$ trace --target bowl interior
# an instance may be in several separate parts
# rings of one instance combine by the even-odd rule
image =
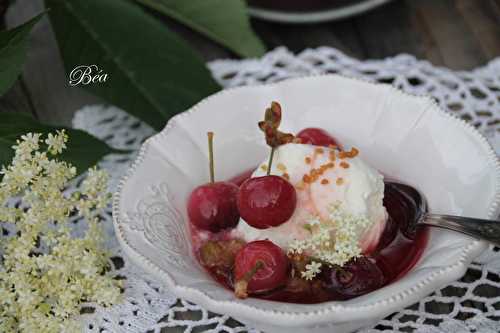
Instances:
[[[302,312],[314,311],[324,308],[325,304],[297,305],[250,299],[243,301],[235,299],[232,293],[218,285],[200,268],[191,251],[187,226],[186,201],[191,189],[208,180],[206,131],[215,131],[215,162],[217,179],[227,179],[256,166],[269,152],[257,124],[266,108],[273,99],[281,103],[283,111],[282,129],[286,131],[297,132],[304,127],[321,127],[333,134],[346,147],[355,146],[360,149],[361,157],[383,173],[417,187],[426,195],[431,212],[488,218],[498,214],[497,198],[498,178],[496,159],[486,141],[476,132],[463,123],[440,111],[430,99],[410,96],[385,85],[377,85],[337,76],[321,76],[285,81],[274,85],[238,88],[220,93],[203,101],[191,110],[171,119],[165,130],[148,141],[122,187],[116,203],[117,227],[126,246],[136,253],[139,258],[167,274],[171,286],[185,297],[209,307],[219,302],[214,311],[228,305],[226,310],[231,314],[231,304],[243,304],[266,310]],[[367,295],[343,302],[328,302],[345,308],[365,306],[403,295],[413,294],[422,296],[430,291],[422,287],[434,277],[438,285],[457,278],[464,271],[464,261],[470,260],[484,249],[486,245],[459,234],[442,230],[432,230],[428,246],[422,258],[415,268],[399,281]]]

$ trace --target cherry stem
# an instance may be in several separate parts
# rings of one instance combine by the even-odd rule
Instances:
[[[210,182],[213,183],[214,183],[215,179],[214,165],[213,150],[213,141],[214,133],[212,132],[207,132],[208,141],[209,157],[209,164],[210,178]]]
[[[271,170],[273,159],[275,148],[276,147],[271,147],[271,151],[269,159],[267,171],[267,175],[269,176],[271,172]]]
[[[260,260],[257,260],[254,266],[247,272],[245,274],[242,279],[246,281],[247,282],[249,282],[257,272],[259,270],[263,268],[264,268],[264,262]]]
[[[234,284],[234,289],[236,297],[241,298],[243,299],[248,297],[248,293],[247,290],[249,281],[250,281],[257,272],[259,270],[263,268],[264,266],[264,262],[260,260],[257,260],[254,266],[254,267],[247,272],[245,274],[240,280],[236,281],[235,286]]]

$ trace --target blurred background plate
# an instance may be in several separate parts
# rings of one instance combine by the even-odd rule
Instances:
[[[248,2],[250,15],[254,17],[266,20],[287,23],[314,23],[345,18],[360,14],[380,6],[393,0],[249,0]]]

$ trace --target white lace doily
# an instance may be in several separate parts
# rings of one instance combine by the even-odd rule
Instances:
[[[222,86],[227,87],[278,81],[286,78],[319,73],[336,73],[389,83],[409,92],[434,96],[443,108],[471,122],[485,135],[500,154],[500,57],[485,66],[470,72],[456,72],[437,67],[408,55],[402,55],[382,60],[361,61],[351,58],[332,48],[320,48],[305,51],[295,56],[283,48],[278,48],[260,59],[250,60],[220,60],[209,64],[214,76]],[[103,216],[109,237],[109,245],[115,253],[116,274],[125,280],[124,303],[106,309],[89,303],[82,318],[86,332],[214,332],[256,332],[224,315],[211,313],[195,305],[177,299],[158,282],[123,257],[114,237],[111,219],[111,210],[107,209]],[[390,316],[371,329],[364,329],[362,333],[389,332],[449,333],[473,332],[492,333],[500,331],[500,254],[497,249],[490,249],[481,258],[471,265],[465,277],[436,292],[417,303]],[[77,111],[74,120],[74,126],[87,131],[104,140],[114,147],[137,150],[143,140],[154,133],[152,129],[115,107],[89,106]],[[117,182],[136,155],[108,155],[100,165],[112,174],[111,190],[115,189]]]

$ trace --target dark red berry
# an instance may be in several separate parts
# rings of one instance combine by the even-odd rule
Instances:
[[[327,288],[334,292],[349,298],[365,294],[375,290],[383,286],[384,282],[384,275],[378,266],[367,257],[359,257],[349,262],[341,268],[335,268],[331,270],[326,283]]]
[[[256,228],[263,229],[271,227],[275,227],[289,220],[295,211],[297,198],[295,189],[287,180],[278,176],[273,175],[253,178],[248,179],[241,185],[237,200],[238,207],[241,217],[250,225]]]
[[[235,289],[236,297],[245,298],[248,294],[265,292],[284,285],[287,281],[289,268],[289,262],[287,257],[281,248],[268,240],[261,240],[248,243],[240,250],[236,253],[234,271]]]
[[[323,146],[327,147],[332,145],[339,146],[337,142],[329,133],[322,129],[318,128],[307,128],[302,130],[297,134],[297,138],[301,139],[301,143],[306,144],[310,144],[319,146]]]
[[[188,215],[192,224],[201,229],[217,232],[223,229],[230,228],[236,226],[239,220],[239,215],[237,205],[237,200],[238,188],[235,184],[228,182],[215,182],[199,186],[192,192],[188,200]]]

